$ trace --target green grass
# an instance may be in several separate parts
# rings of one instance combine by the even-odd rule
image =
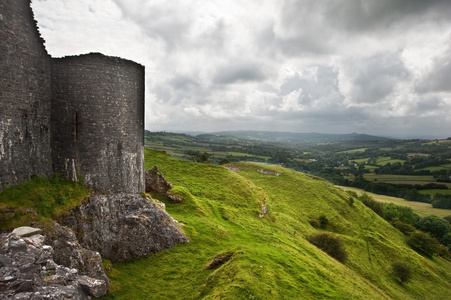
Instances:
[[[366,180],[372,181],[376,181],[375,180],[382,182],[403,183],[414,184],[418,183],[425,184],[431,182],[435,182],[435,180],[432,175],[393,175],[387,174],[377,175],[373,173],[368,173],[363,175]]]
[[[85,199],[91,194],[91,190],[84,188],[81,184],[63,179],[58,176],[49,179],[38,177],[34,177],[22,184],[7,188],[0,194],[0,229],[8,231],[20,226],[30,226],[31,222],[38,221],[42,223],[47,223],[54,219],[58,219],[64,216],[67,211],[75,207],[80,206]]]
[[[445,164],[445,165],[429,167],[420,169],[421,170],[428,170],[432,172],[444,170],[451,170],[451,164]]]
[[[358,149],[348,150],[337,152],[340,153],[361,153],[365,152],[368,148],[360,148]]]
[[[146,150],[146,167],[157,165],[184,200],[181,204],[166,203],[166,209],[175,219],[184,224],[183,228],[190,239],[189,243],[130,262],[114,263],[109,275],[112,283],[110,293],[105,299],[422,299],[447,299],[451,286],[451,262],[438,257],[427,259],[419,255],[408,247],[402,234],[356,199],[351,207],[347,193],[322,179],[275,166],[250,163],[235,163],[231,166],[239,169],[236,173],[223,166],[210,165],[172,159],[163,152]],[[343,240],[349,256],[345,264],[340,263],[308,242],[310,236],[321,231],[331,231]],[[412,281],[401,286],[391,273],[392,261],[404,261],[412,267],[413,272]],[[207,268],[210,261],[225,254],[230,255],[230,260],[214,269]],[[330,221],[324,229],[315,229],[309,221],[324,216]],[[281,177],[259,173],[260,168],[281,173]],[[262,205],[268,208],[268,213],[261,219]]]
[[[376,162],[378,166],[379,165],[383,166],[387,164],[389,164],[387,163],[393,164],[398,162],[402,164],[406,161],[405,160],[397,159],[391,159],[391,157],[379,157]]]
[[[402,198],[394,197],[383,195],[371,193],[358,188],[342,186],[341,188],[344,190],[348,190],[356,192],[358,194],[366,193],[372,197],[376,200],[382,202],[393,203],[397,205],[404,206],[412,208],[414,212],[423,217],[431,215],[435,215],[441,217],[443,217],[451,215],[451,209],[443,209],[433,208],[431,204],[427,203],[411,201],[408,201]],[[441,191],[447,191],[446,189]]]
[[[351,160],[351,162],[354,162],[359,164],[363,163],[367,163],[370,158],[368,157],[364,158],[356,159]]]
[[[434,195],[437,194],[451,195],[451,189],[430,189],[426,190],[420,190],[419,193],[424,194]]]

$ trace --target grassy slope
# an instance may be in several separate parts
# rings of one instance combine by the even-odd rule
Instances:
[[[440,258],[427,259],[410,250],[404,241],[404,236],[358,201],[350,207],[347,194],[323,180],[278,167],[245,163],[233,164],[239,169],[236,173],[220,166],[199,164],[175,160],[160,152],[146,150],[146,167],[157,165],[186,201],[180,204],[166,204],[167,211],[181,223],[191,242],[132,262],[114,264],[109,274],[112,281],[112,293],[105,298],[124,299],[349,299],[445,299],[449,296],[451,273],[451,263]],[[330,222],[325,230],[332,231],[341,236],[349,253],[349,260],[343,265],[309,243],[305,238],[318,231],[310,225],[309,219],[326,215]],[[400,285],[390,273],[392,261],[405,261],[413,268],[413,277],[411,283]],[[213,271],[205,266],[216,256],[233,252],[231,260]],[[256,171],[262,168],[280,172],[282,176],[262,175]],[[258,217],[263,201],[270,211],[263,219]]]
[[[57,175],[56,177],[49,179],[38,177],[32,178],[28,181],[10,188],[5,188],[0,195],[0,230],[5,231],[10,231],[19,226],[30,226],[30,223],[35,222],[41,223],[40,226],[51,223],[53,218],[57,220],[62,217],[70,209],[81,205],[85,199],[91,195],[92,191],[83,187],[81,184],[63,179]]]
[[[401,198],[388,196],[384,195],[376,194],[352,187],[342,186],[341,188],[344,190],[348,190],[356,192],[357,194],[366,193],[378,201],[383,202],[393,203],[397,205],[404,206],[412,208],[414,212],[423,217],[431,215],[435,215],[441,217],[443,217],[451,215],[451,209],[445,209],[433,208],[431,204],[422,202],[410,201]],[[443,191],[449,191],[447,190],[441,190],[443,194]]]

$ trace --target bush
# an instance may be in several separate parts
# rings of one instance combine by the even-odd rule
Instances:
[[[429,216],[421,219],[415,224],[417,228],[425,232],[427,232],[431,234],[431,235],[439,240],[441,240],[444,236],[450,232],[450,226],[448,222],[441,218],[433,215]]]
[[[392,203],[385,203],[384,206],[384,218],[389,221],[392,222],[396,220],[398,220],[404,223],[410,224],[414,224],[420,220],[420,216],[413,212],[413,208],[396,205]]]
[[[397,220],[396,220],[391,223],[393,227],[394,227],[400,231],[405,235],[408,236],[415,232],[416,231],[415,227],[407,223]]]
[[[310,219],[310,221],[309,221],[311,225],[315,228],[320,228],[321,226],[321,224],[319,220],[317,219]]]
[[[430,236],[430,235],[426,233],[421,231],[418,231],[414,233],[407,239],[407,243],[416,251],[424,255],[431,257],[434,255],[438,254],[440,250],[440,245],[437,239],[434,238]]]
[[[359,200],[361,200],[363,204],[371,209],[377,214],[382,217],[384,216],[384,204],[375,200],[369,195],[363,192],[361,196],[359,196]]]
[[[394,262],[392,265],[392,269],[393,275],[399,279],[401,283],[401,284],[408,281],[411,277],[411,268],[406,263],[402,262]]]
[[[319,248],[335,259],[343,263],[346,261],[348,255],[345,248],[343,241],[337,236],[331,233],[319,233],[310,237],[309,240],[312,244]]]
[[[319,218],[320,226],[321,228],[325,228],[327,226],[328,222],[329,222],[327,217],[325,215],[321,215]]]

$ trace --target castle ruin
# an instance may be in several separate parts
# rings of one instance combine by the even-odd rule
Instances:
[[[68,179],[83,181],[85,185],[99,191],[137,193],[144,190],[144,67],[134,62],[116,57],[110,57],[97,53],[53,59],[47,52],[35,21],[29,0],[0,0],[0,193],[4,186],[11,186],[27,179],[32,175],[49,177],[57,173]]]

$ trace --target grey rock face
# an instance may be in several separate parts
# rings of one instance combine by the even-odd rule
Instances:
[[[65,222],[70,227],[77,233],[78,240],[83,247],[99,251],[102,256],[115,262],[138,257],[173,247],[177,244],[189,241],[185,234],[180,230],[179,225],[166,211],[157,205],[151,200],[138,194],[98,194],[90,197],[89,202],[73,210]]]
[[[14,233],[21,237],[27,237],[42,233],[42,229],[24,226],[23,227],[19,227],[14,229],[13,232]]]
[[[93,251],[83,248],[79,243],[73,231],[70,229],[57,223],[53,223],[52,230],[46,232],[46,243],[52,246],[54,251],[54,260],[56,263],[72,269],[77,269],[80,275],[85,275],[97,279],[103,280],[108,290],[109,280],[104,271],[102,265],[102,259],[100,255],[97,251]]]
[[[165,193],[170,189],[172,188],[172,185],[166,180],[164,176],[158,168],[159,167],[155,166],[151,169],[146,171],[145,174],[145,191],[148,193],[154,192],[157,193]]]
[[[44,244],[45,237],[41,235],[34,235],[30,237],[20,237],[14,233],[0,234],[0,299],[80,299],[78,300],[90,299],[90,296],[97,297],[104,296],[109,286],[102,280],[96,279],[86,276],[81,276],[76,269],[66,267],[56,264],[53,260],[53,247]]]

